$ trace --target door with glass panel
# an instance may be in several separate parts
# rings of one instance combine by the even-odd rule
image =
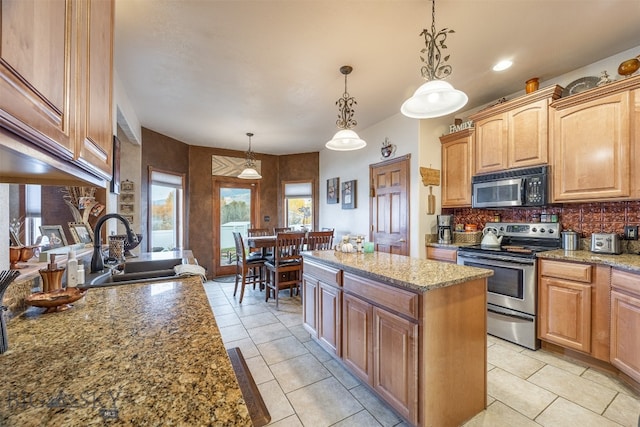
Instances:
[[[235,274],[235,261],[236,251],[232,232],[239,232],[243,237],[247,237],[247,230],[257,223],[257,216],[259,212],[258,201],[258,183],[240,179],[226,178],[214,178],[213,189],[213,259],[214,277]]]

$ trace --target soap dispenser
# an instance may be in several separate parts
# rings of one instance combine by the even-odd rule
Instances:
[[[78,261],[76,257],[75,251],[72,247],[68,252],[67,267],[67,276],[66,287],[76,287],[78,284]]]

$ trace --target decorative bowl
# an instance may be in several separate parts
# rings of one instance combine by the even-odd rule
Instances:
[[[18,269],[17,262],[20,261],[21,257],[22,247],[18,246],[11,246],[9,247],[10,251],[10,269]]]
[[[635,73],[640,67],[640,60],[637,58],[632,58],[621,63],[618,68],[618,74],[625,76],[629,76]]]
[[[20,261],[22,262],[26,262],[35,256],[39,255],[39,245],[34,245],[32,246],[25,246],[21,248]]]
[[[32,306],[46,308],[45,313],[63,311],[72,307],[70,304],[82,298],[86,293],[88,289],[82,289],[75,287],[67,287],[48,292],[37,292],[30,295],[24,300],[27,304]]]

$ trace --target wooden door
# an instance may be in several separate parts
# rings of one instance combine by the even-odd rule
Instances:
[[[341,310],[341,297],[342,291],[334,286],[329,285],[320,281],[318,291],[318,325],[317,329],[319,342],[327,351],[337,356],[341,356],[341,319],[342,315]]]
[[[417,323],[412,322],[377,307],[373,307],[373,388],[404,417],[412,423],[417,425],[418,417],[418,327]]]
[[[345,293],[343,297],[343,314],[342,319],[344,323],[343,332],[343,340],[342,355],[344,363],[350,370],[354,374],[367,384],[371,385],[373,372],[372,359],[372,305],[354,296]]]
[[[540,306],[540,321],[539,325],[540,331],[540,338],[563,346],[588,353],[591,351],[591,300],[592,286],[588,284],[575,282],[554,278],[542,277],[540,284],[539,300]]]
[[[235,256],[235,247],[232,232],[239,232],[246,238],[246,230],[258,223],[259,205],[259,181],[254,181],[230,177],[214,176],[213,181],[212,210],[213,229],[212,229],[213,277],[235,274],[236,269]]]
[[[370,177],[372,197],[370,197],[370,221],[371,227],[370,238],[375,244],[375,249],[379,251],[403,255],[409,255],[410,248],[409,235],[409,220],[410,168],[410,154],[406,156],[372,165],[370,165]]]
[[[313,337],[318,337],[317,328],[317,313],[316,306],[317,308],[318,280],[311,276],[304,273],[302,283],[302,289],[303,301],[302,305],[303,327]]]

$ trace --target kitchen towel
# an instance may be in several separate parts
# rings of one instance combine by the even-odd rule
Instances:
[[[193,264],[179,264],[174,267],[174,271],[177,276],[199,276],[205,281],[207,280],[206,275],[206,270],[201,266]]]

